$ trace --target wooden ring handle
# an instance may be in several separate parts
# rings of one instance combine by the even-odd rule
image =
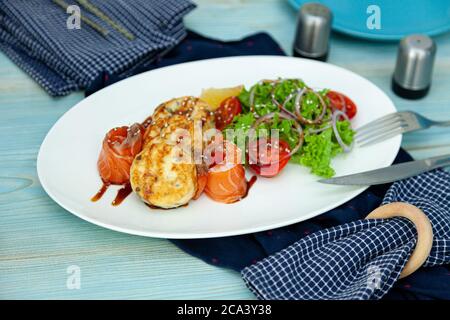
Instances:
[[[415,206],[407,203],[399,202],[394,202],[379,207],[371,212],[366,218],[367,219],[402,217],[406,218],[413,222],[416,228],[418,237],[415,248],[400,275],[400,279],[405,277],[411,274],[421,267],[428,257],[432,248],[433,238],[433,233],[431,224],[428,218],[424,213],[424,212]]]

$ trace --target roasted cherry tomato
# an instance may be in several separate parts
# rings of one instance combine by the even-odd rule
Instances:
[[[240,102],[238,98],[234,96],[227,98],[221,102],[220,106],[216,109],[215,114],[215,118],[216,128],[219,130],[223,130],[227,125],[231,123],[234,117],[242,112],[242,107]]]
[[[260,176],[267,177],[273,177],[279,174],[286,165],[290,159],[290,148],[288,143],[283,140],[278,140],[272,139],[260,138],[257,140],[250,142],[248,150],[248,160],[250,169]]]
[[[332,109],[344,110],[344,106],[345,108],[345,112],[350,119],[351,119],[355,116],[357,112],[357,108],[355,103],[349,98],[345,95],[341,93],[334,91],[330,91],[326,94],[330,101]]]

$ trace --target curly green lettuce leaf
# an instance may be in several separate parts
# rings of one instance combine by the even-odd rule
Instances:
[[[335,172],[331,165],[331,159],[344,151],[337,141],[332,128],[329,128],[318,134],[306,134],[304,144],[300,152],[294,155],[291,159],[292,162],[298,163],[311,168],[312,173],[322,177],[328,178],[334,176]],[[354,132],[351,127],[350,122],[346,121],[338,121],[336,124],[338,131],[344,143],[350,146],[353,140]]]
[[[321,114],[322,110],[321,104],[319,98],[314,92],[308,91],[305,95],[302,100],[301,107],[301,115],[305,118],[311,120],[317,118]],[[323,90],[316,92],[321,96],[325,103],[327,103],[326,96],[328,90]],[[294,102],[292,99],[292,110]],[[289,104],[285,107],[289,108]]]
[[[337,129],[342,140],[346,145],[350,146],[353,142],[355,131],[352,129],[351,124],[349,121],[338,121],[336,124]],[[332,142],[333,144],[333,150],[332,155],[333,157],[337,155],[338,154],[343,152],[342,148],[337,141],[334,135],[333,136]]]
[[[279,110],[278,106],[273,103],[271,94],[274,89],[273,83],[268,82],[258,83],[251,87],[249,90],[243,89],[239,96],[243,108],[243,112],[250,112],[250,94],[253,89],[254,91],[254,101],[253,101],[255,112],[261,116],[271,112],[275,112]],[[296,79],[286,79],[275,86],[274,97],[278,102],[283,103],[289,94],[300,88],[302,88],[306,85],[300,80]],[[289,104],[293,106],[292,100]]]
[[[326,177],[332,177],[335,173],[334,169],[331,166],[331,161],[333,154],[333,146],[332,139],[333,133],[331,127],[318,134],[309,134],[305,136],[304,144],[300,153],[292,156],[291,161],[311,168],[311,172],[319,176]]]
[[[254,114],[249,112],[250,113],[242,113],[234,117],[232,122],[227,126],[225,130],[230,129],[235,129],[233,130],[239,131],[243,134],[247,134],[249,129],[252,127],[256,120]]]
[[[291,148],[294,148],[298,142],[299,137],[298,133],[294,127],[293,129],[294,120],[285,119],[279,117],[279,113],[276,111],[274,117],[270,124],[264,123],[259,125],[256,129],[254,138],[265,137],[269,137],[272,130],[278,130],[279,138],[285,141],[289,144]],[[227,126],[225,130],[226,134],[228,129],[233,129],[235,133],[237,132],[242,135],[247,135],[249,130],[254,124],[256,120],[253,113],[246,113],[235,116],[231,124]],[[230,139],[236,141],[237,137],[232,137],[234,138]]]
[[[256,119],[255,115],[250,111],[250,94],[254,89],[254,110],[259,117],[272,112],[276,114],[270,124],[262,124],[257,127],[255,138],[270,135],[270,129],[279,129],[279,138],[288,142],[291,148],[295,147],[298,142],[298,134],[293,125],[294,120],[280,118],[278,106],[272,102],[272,91],[276,100],[280,103],[284,103],[290,94],[305,86],[302,80],[287,79],[278,83],[275,87],[269,82],[255,84],[250,90],[243,89],[239,97],[243,110],[242,114],[235,117],[233,122],[226,128],[238,131],[240,135],[247,135],[250,128],[254,126]],[[312,173],[322,177],[331,177],[336,173],[331,166],[331,159],[344,151],[337,141],[332,128],[327,129],[318,134],[309,134],[310,129],[316,130],[323,127],[331,117],[331,110],[327,108],[324,124],[310,125],[302,125],[305,134],[303,146],[296,154],[292,155],[291,162],[310,167]],[[321,114],[322,110],[319,98],[314,92],[307,91],[302,99],[301,112],[303,117],[310,119],[315,119]],[[349,121],[338,121],[336,125],[340,136],[346,145],[352,145],[354,132]],[[326,96],[329,90],[325,89],[317,92],[328,106],[330,101]],[[293,112],[295,99],[292,99],[285,104],[286,109]],[[237,141],[236,136],[232,140]]]

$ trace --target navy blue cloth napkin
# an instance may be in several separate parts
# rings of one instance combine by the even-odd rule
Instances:
[[[179,44],[175,47],[164,52],[135,66],[132,70],[124,74],[116,75],[106,72],[94,80],[91,85],[86,91],[86,95],[90,95],[104,87],[121,80],[129,76],[158,68],[191,61],[232,56],[257,55],[285,55],[280,46],[267,33],[258,33],[236,41],[231,41],[225,42],[205,37],[192,31],[188,30],[186,38]]]
[[[415,246],[417,237],[415,227],[409,220],[402,218],[358,220],[319,231],[303,238],[287,248],[243,270],[242,275],[246,283],[259,299],[380,299],[393,287]],[[407,202],[420,208],[428,217],[432,225],[434,238],[431,251],[423,267],[430,267],[450,264],[450,173],[443,170],[436,170],[394,183],[387,192],[382,204],[394,202]],[[450,294],[450,278],[448,273],[440,285],[445,294]]]
[[[66,24],[69,16],[64,9],[50,0],[0,0],[0,49],[14,62],[26,72],[50,94],[54,96],[64,95],[76,90],[88,87],[103,72],[114,74],[123,72],[136,64],[178,44],[187,35],[182,22],[183,17],[196,6],[189,0],[117,0],[113,1],[89,0],[89,3],[130,33],[135,38],[131,40],[115,29],[107,21],[77,1],[64,1],[69,5],[78,5],[82,17],[87,18],[109,32],[106,37],[81,20],[81,29],[69,29]]]

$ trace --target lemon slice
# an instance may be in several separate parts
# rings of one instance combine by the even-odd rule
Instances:
[[[220,105],[221,102],[227,98],[233,96],[238,96],[244,87],[245,86],[241,85],[239,86],[227,88],[213,88],[203,89],[200,98],[201,99],[210,105],[212,109],[213,110],[217,109]]]

